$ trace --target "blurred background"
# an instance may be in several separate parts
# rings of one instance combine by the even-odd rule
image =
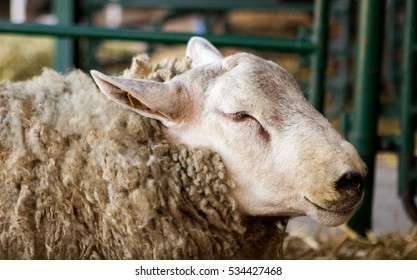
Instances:
[[[417,259],[417,230],[416,189],[417,185],[416,140],[416,104],[417,0],[299,0],[295,1],[275,0],[238,1],[196,0],[155,0],[151,1],[129,0],[30,0],[1,0],[0,5],[0,80],[23,81],[41,73],[44,66],[65,73],[77,67],[83,70],[98,69],[109,74],[119,74],[130,65],[131,58],[139,53],[148,53],[154,62],[169,57],[183,58],[185,51],[185,43],[191,35],[205,36],[226,55],[243,51],[253,53],[280,64],[296,77],[302,90],[311,103],[327,117],[357,148],[370,169],[365,188],[367,195],[363,204],[348,225],[330,229],[318,226],[307,218],[292,218],[288,228],[289,236],[285,244],[287,258]]]

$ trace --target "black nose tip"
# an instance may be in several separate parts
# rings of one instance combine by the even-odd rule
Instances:
[[[339,191],[344,192],[348,192],[352,194],[362,194],[363,190],[364,180],[364,178],[360,173],[356,172],[346,172],[336,183],[336,189]]]

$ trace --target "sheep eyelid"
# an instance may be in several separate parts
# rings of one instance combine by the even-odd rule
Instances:
[[[259,125],[259,129],[258,132],[262,139],[266,142],[270,142],[270,134],[256,118],[244,112],[239,112],[235,113],[229,113],[231,114],[221,113],[229,119],[236,123],[243,122],[248,120],[252,120],[257,122],[256,123]]]
[[[227,114],[230,119],[236,122],[239,122],[244,121],[250,119],[252,119],[258,121],[255,118],[244,112],[239,112],[235,113]]]

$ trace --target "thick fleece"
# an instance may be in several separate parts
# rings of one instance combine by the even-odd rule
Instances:
[[[263,217],[243,217],[236,209],[236,204],[227,192],[236,186],[227,178],[227,171],[218,154],[207,150],[190,149],[170,142],[165,138],[165,128],[159,122],[142,117],[113,103],[99,93],[91,79],[80,71],[75,71],[64,77],[51,70],[44,70],[43,74],[25,82],[5,82],[0,85],[0,259],[201,259],[282,258],[282,243],[285,233],[286,218]],[[136,57],[130,70],[125,71],[124,76],[162,80],[169,79],[188,68],[190,62],[173,60],[151,67],[146,56]]]

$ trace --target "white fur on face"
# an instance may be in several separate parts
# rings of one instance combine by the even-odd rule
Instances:
[[[157,116],[162,116],[170,123],[169,132],[174,140],[192,147],[207,147],[219,153],[237,187],[230,192],[241,211],[249,215],[286,215],[290,216],[307,215],[323,225],[338,225],[347,221],[362,198],[361,183],[366,174],[366,168],[355,149],[336,132],[324,117],[320,114],[305,100],[296,83],[289,73],[276,64],[253,55],[242,53],[223,58],[218,50],[202,38],[195,38],[190,41],[187,52],[194,61],[194,68],[166,83],[165,89],[175,89],[176,100],[187,104],[178,107],[175,114],[175,106],[168,106],[170,114],[164,113],[164,109],[158,109]],[[149,109],[158,107],[144,102]]]

